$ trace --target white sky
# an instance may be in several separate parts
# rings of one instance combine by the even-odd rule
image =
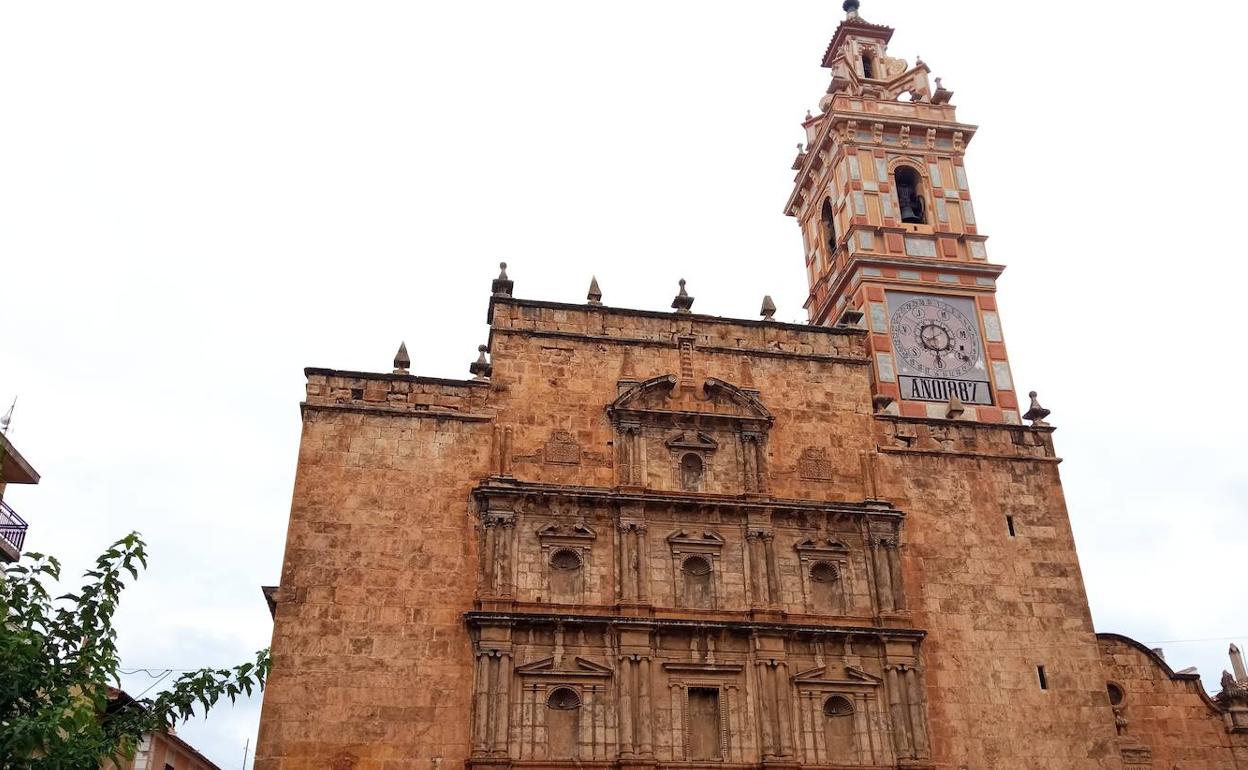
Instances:
[[[152,568],[125,597],[119,623],[125,665],[162,669],[235,664],[267,644],[272,626],[258,587],[278,580],[298,439],[304,365],[384,371],[404,338],[420,374],[462,378],[486,334],[488,284],[505,258],[520,297],[580,302],[594,272],[609,304],[665,310],[683,276],[700,312],[754,318],[763,293],[773,294],[782,320],[804,320],[805,279],[797,227],[782,215],[801,118],[827,87],[819,59],[840,17],[840,2],[368,2],[150,2],[0,3],[0,402],[20,396],[11,439],[44,476],[38,488],[12,488],[6,498],[31,524],[27,548],[60,554],[72,576],[111,541],[136,528],[151,542]],[[1248,209],[1238,131],[1243,99],[1234,86],[1248,15],[1242,4],[1210,1],[1048,3],[864,0],[865,18],[897,27],[891,55],[923,58],[954,92],[962,120],[981,125],[966,164],[991,259],[1009,265],[999,293],[1016,382],[1049,406],[1096,625],[1146,641],[1216,639],[1164,646],[1175,668],[1197,664],[1215,689],[1229,636],[1248,642],[1243,576],[1248,459],[1240,434],[1245,377],[1244,246],[1233,230]],[[258,700],[188,724],[179,732],[227,770],[239,767],[258,720]],[[124,682],[136,694],[151,682],[141,673]]]

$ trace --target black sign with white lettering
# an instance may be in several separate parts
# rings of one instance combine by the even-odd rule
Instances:
[[[964,404],[992,405],[989,383],[985,381],[961,380],[909,376],[903,375],[899,377],[902,398],[910,400],[941,402],[947,402],[952,394],[957,396]]]

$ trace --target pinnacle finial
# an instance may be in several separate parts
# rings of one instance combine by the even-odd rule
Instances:
[[[858,18],[858,13],[860,6],[859,0],[844,0],[842,7],[847,14],[847,18],[852,19]]]
[[[492,376],[492,364],[487,360],[486,353],[488,349],[486,345],[483,344],[478,346],[479,355],[477,360],[470,365],[469,370],[476,380],[485,380]]]
[[[1030,409],[1023,415],[1023,419],[1030,421],[1033,427],[1044,427],[1049,424],[1044,420],[1051,414],[1050,410],[1041,406],[1038,400],[1036,391],[1029,392],[1030,404]]]
[[[1246,669],[1243,655],[1240,650],[1235,644],[1231,644],[1229,648],[1229,655],[1232,666],[1232,671],[1237,682],[1243,682],[1248,681],[1248,669]]]
[[[507,266],[507,262],[500,262],[500,274],[492,283],[492,295],[502,297],[510,297],[514,288],[514,282],[508,276],[506,270]]]
[[[679,293],[673,300],[671,307],[679,313],[690,313],[695,298],[687,294],[686,287],[686,281],[682,277],[679,281]]]
[[[765,295],[759,312],[764,321],[772,321],[777,309],[775,303],[770,295]]]
[[[393,361],[394,368],[393,373],[398,374],[408,374],[411,363],[409,355],[404,342],[401,343]]]
[[[588,303],[591,305],[601,305],[602,293],[595,276],[591,276],[591,283],[587,295]]]

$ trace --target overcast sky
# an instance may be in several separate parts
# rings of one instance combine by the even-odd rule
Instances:
[[[137,528],[151,544],[151,568],[125,597],[119,620],[124,665],[156,669],[232,665],[268,644],[272,626],[258,586],[278,580],[297,449],[304,365],[388,372],[396,345],[406,339],[416,374],[462,378],[482,341],[489,284],[505,258],[520,297],[579,302],[596,273],[608,304],[665,310],[683,276],[700,312],[752,318],[769,292],[783,320],[804,320],[805,279],[798,228],[783,213],[801,118],[827,88],[820,58],[842,12],[831,0],[630,2],[147,2],[0,3],[0,402],[19,398],[10,438],[44,476],[39,487],[11,488],[5,499],[30,522],[27,548],[61,555],[74,575],[111,541]],[[1248,643],[1243,574],[1248,466],[1242,431],[1246,374],[1243,222],[1248,201],[1237,137],[1243,97],[1234,88],[1248,16],[1242,3],[1103,0],[1078,4],[864,0],[863,17],[898,28],[890,54],[923,58],[954,92],[961,120],[980,125],[966,164],[989,259],[1010,265],[999,286],[1003,321],[1019,390],[1038,389],[1051,417],[1096,626],[1164,646],[1174,668],[1197,665],[1215,690],[1230,636]],[[239,768],[258,721],[258,699],[181,727],[180,733],[227,770]],[[136,695],[153,681],[140,672],[124,682]]]

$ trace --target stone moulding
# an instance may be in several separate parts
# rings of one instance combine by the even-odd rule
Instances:
[[[871,362],[870,358],[847,355],[816,353],[806,353],[773,349],[742,347],[734,347],[699,344],[698,350],[705,353],[733,355],[745,354],[767,358],[785,358],[817,361],[857,366],[869,366]],[[653,347],[667,349],[671,347],[670,341],[640,338],[626,338],[575,332],[538,330],[518,328],[495,327],[492,333],[525,336],[570,339],[575,339],[598,344],[613,344],[634,347]]]
[[[390,408],[382,406],[369,406],[345,404],[311,404],[303,401],[300,405],[301,414],[306,416],[306,412],[349,412],[380,416],[426,419],[445,419],[472,422],[489,422],[495,419],[494,414],[459,412],[454,410],[430,408],[423,409],[401,408]]]
[[[633,491],[619,491],[607,488],[567,486],[501,479],[496,477],[487,480],[473,489],[472,495],[483,503],[481,510],[491,509],[488,501],[513,498],[556,499],[574,502],[596,503],[604,507],[618,508],[626,505],[647,504],[655,506],[725,507],[739,510],[782,513],[786,510],[841,514],[852,517],[869,515],[873,518],[904,520],[905,514],[886,503],[835,503],[783,498],[746,498],[735,495],[698,494],[696,498],[677,493]]]
[[[795,633],[842,637],[847,636],[916,641],[924,639],[927,634],[925,630],[903,627],[831,625],[733,620],[665,618],[640,618],[617,615],[582,615],[570,614],[469,611],[462,615],[469,626],[502,626],[516,624],[609,625],[621,628],[664,629],[719,629],[783,635]]]
[[[895,415],[875,414],[877,447],[881,453],[938,456],[955,456],[973,459],[985,459],[1059,464],[1062,460],[1055,456],[1052,440],[1053,427],[1034,427],[941,419],[900,417]]]
[[[744,414],[729,413],[713,411],[697,411],[658,409],[645,403],[647,397],[661,393],[669,393],[678,385],[678,377],[668,374],[649,379],[630,388],[616,398],[606,409],[611,420],[638,420],[644,415],[653,415],[676,421],[723,420],[745,424],[756,423],[770,425],[774,420],[772,413],[750,392],[725,381],[715,378],[707,378],[703,384],[703,390],[709,395],[717,393],[724,394],[728,401],[744,410]]]

